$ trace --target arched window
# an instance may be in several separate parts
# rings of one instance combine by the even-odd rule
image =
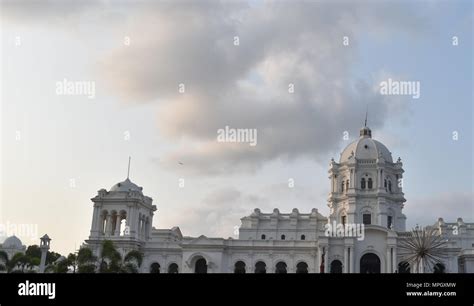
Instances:
[[[264,262],[260,261],[255,264],[255,273],[264,274],[266,273],[266,264]]]
[[[443,263],[436,263],[433,268],[433,272],[436,273],[445,273],[446,268],[445,267]]]
[[[330,269],[330,273],[342,273],[342,262],[338,260],[334,260],[331,262]]]
[[[341,192],[344,192],[344,181],[342,181],[341,186]]]
[[[372,178],[368,178],[368,189],[372,189],[373,187],[373,183]]]
[[[368,225],[372,224],[371,223],[371,214],[369,213],[364,213],[363,216],[363,224]]]
[[[344,215],[342,216],[341,217],[341,222],[344,226],[346,223],[346,219],[348,218]]]
[[[299,263],[298,263],[296,267],[297,269],[296,268],[296,273],[308,273],[308,266],[305,262],[301,262]]]
[[[266,239],[266,235],[262,234],[261,237],[262,240],[265,240]]]
[[[387,192],[387,179],[384,179],[384,187]]]
[[[152,263],[150,267],[150,273],[159,274],[160,272],[160,267],[159,263],[154,262],[156,263]]]
[[[205,259],[203,258],[201,258],[197,260],[195,264],[195,273],[198,274],[206,274],[207,272],[207,263]]]
[[[366,187],[366,182],[365,178],[362,178],[361,181],[361,189],[365,189]]]
[[[287,266],[285,262],[279,262],[276,264],[276,268],[275,273],[280,274],[286,274],[287,272]]]
[[[348,191],[349,187],[349,180],[347,180],[346,183],[346,193]]]
[[[305,240],[305,235],[301,235],[300,239],[301,237],[301,240]]]
[[[390,180],[388,182],[388,188],[389,192],[392,192],[392,184]]]
[[[237,261],[234,266],[234,273],[239,274],[245,274],[246,272],[245,268],[246,266],[244,262],[242,261]]]
[[[175,263],[173,263],[169,265],[168,269],[168,273],[171,274],[177,274],[179,273],[179,269],[177,264]]]
[[[285,235],[281,235],[281,240],[285,240],[286,238],[286,236]]]
[[[410,264],[407,262],[405,261],[403,261],[398,264],[398,273],[404,273],[402,274],[410,273]]]

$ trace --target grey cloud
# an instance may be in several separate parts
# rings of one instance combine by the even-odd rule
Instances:
[[[179,160],[185,164],[181,171],[200,175],[258,171],[266,162],[279,158],[289,159],[308,158],[326,163],[329,158],[328,153],[337,147],[345,130],[355,137],[363,121],[366,105],[370,108],[370,123],[375,135],[386,119],[392,99],[378,95],[373,89],[373,78],[356,78],[352,70],[358,59],[357,49],[358,37],[367,36],[384,37],[397,31],[423,31],[426,21],[416,16],[407,4],[386,3],[318,2],[266,2],[261,5],[249,6],[244,2],[231,2],[205,1],[198,4],[187,2],[144,2],[134,5],[127,2],[112,3],[100,2],[104,11],[122,12],[130,9],[130,14],[119,15],[122,26],[115,20],[116,31],[130,35],[131,46],[116,48],[99,61],[98,72],[101,85],[105,84],[111,94],[131,103],[158,103],[157,124],[161,135],[171,141],[187,140],[178,150],[169,152],[163,159],[163,167],[174,168]],[[254,147],[243,144],[216,143],[217,130],[227,125],[236,128],[256,128],[258,133],[258,144]],[[343,47],[341,38],[346,35],[351,38],[351,47]],[[57,2],[51,1],[57,9],[55,14],[68,13]],[[185,83],[186,93],[178,93],[179,83]],[[288,83],[295,84],[295,93],[288,94]],[[77,11],[92,14],[87,8],[89,1]],[[240,38],[240,46],[233,46],[234,35]]]
[[[431,225],[437,221],[439,217],[443,218],[445,222],[455,222],[458,217],[464,217],[464,222],[474,222],[474,198],[472,192],[447,192],[432,195],[424,197],[420,197],[409,199],[405,205],[404,213],[407,215],[407,228],[414,227],[417,223],[421,226]]]

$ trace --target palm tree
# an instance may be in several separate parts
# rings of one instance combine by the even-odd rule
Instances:
[[[120,253],[115,247],[112,241],[108,240],[104,240],[102,247],[100,266],[99,271],[102,273],[138,273],[142,263],[143,259],[143,254],[137,250],[133,250],[129,252],[123,258]]]
[[[96,268],[96,258],[93,254],[92,250],[88,248],[84,247],[78,251],[77,258],[77,269],[78,273],[94,273]]]
[[[138,273],[142,263],[143,259],[143,254],[140,252],[136,250],[131,250],[133,251],[128,252],[125,257],[122,264],[122,271],[120,272],[129,273]]]
[[[436,228],[427,228],[419,230],[418,227],[411,231],[409,236],[400,240],[400,244],[401,254],[404,260],[415,266],[418,273],[424,273],[426,267],[432,267],[437,264],[441,263],[446,253],[445,245],[445,241]]]
[[[115,247],[112,241],[109,240],[105,240],[102,245],[102,249],[99,269],[101,273],[116,273],[120,272],[121,255],[120,254]]]

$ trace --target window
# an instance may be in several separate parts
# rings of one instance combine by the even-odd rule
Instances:
[[[296,268],[296,273],[308,273],[308,266],[305,262],[301,262],[299,263],[298,263],[296,267],[297,269]]]
[[[330,269],[330,273],[342,273],[342,262],[338,260],[334,260],[331,262]]]
[[[150,267],[150,273],[157,274],[161,273],[160,272],[160,264],[155,262],[156,263],[152,263]]]
[[[285,262],[280,262],[276,264],[276,268],[275,273],[280,274],[286,274],[287,272],[287,266]]]
[[[300,239],[301,237],[301,240],[305,240],[305,235],[301,235]]]
[[[260,261],[255,264],[255,273],[265,274],[266,272],[266,264],[264,262]]]
[[[285,238],[285,235],[281,235],[281,240],[285,240],[286,236]]]
[[[392,184],[390,180],[388,182],[388,188],[389,192],[392,192]]]
[[[261,237],[262,240],[265,240],[266,239],[266,235],[262,234]]]
[[[366,182],[365,178],[362,178],[361,181],[361,189],[365,189],[366,187]]]
[[[341,222],[344,226],[346,223],[346,219],[347,217],[346,216],[342,216],[341,218]]]
[[[387,189],[387,181],[385,178],[384,183],[384,187],[386,191]]]
[[[372,178],[368,178],[368,189],[372,189],[373,187],[373,183]]]
[[[433,268],[433,273],[446,273],[446,268],[444,264],[442,263],[436,263]]]
[[[363,214],[363,224],[368,225],[372,224],[371,223],[371,214]]]
[[[349,180],[347,180],[346,183],[346,193],[348,191],[349,187]]]
[[[388,216],[387,219],[387,226],[390,230],[392,226],[392,216]]]
[[[169,265],[168,269],[168,273],[171,274],[177,274],[179,272],[178,265],[175,263],[173,263]]]
[[[341,188],[341,192],[344,192],[344,181],[342,181]]]
[[[195,273],[198,274],[206,274],[207,272],[207,263],[205,259],[203,258],[201,258],[197,260],[195,264]]]
[[[237,261],[234,266],[234,273],[239,274],[245,274],[246,272],[245,268],[246,266],[244,262],[242,261]]]

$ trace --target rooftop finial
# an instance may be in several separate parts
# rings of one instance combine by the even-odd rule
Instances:
[[[366,113],[364,127],[367,127],[367,123],[368,111],[368,105],[367,103]]]
[[[128,167],[127,175],[127,179],[129,179],[130,167],[131,160],[131,156],[129,156]]]

